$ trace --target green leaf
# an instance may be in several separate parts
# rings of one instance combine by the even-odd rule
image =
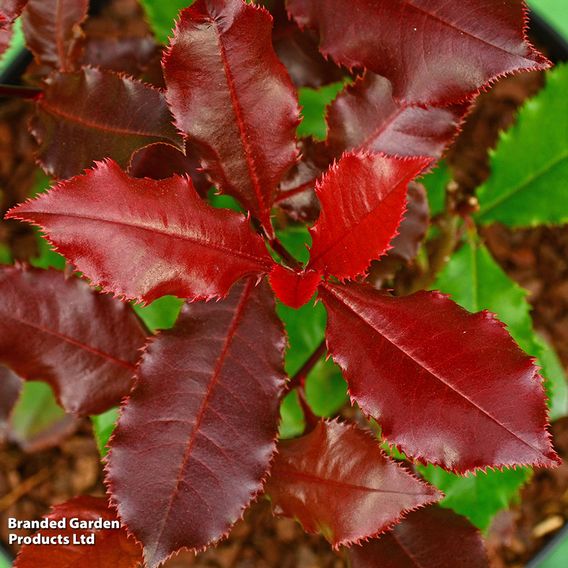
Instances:
[[[302,111],[303,119],[298,128],[298,136],[312,136],[317,139],[322,140],[326,138],[327,132],[327,125],[325,120],[326,108],[328,104],[332,102],[344,86],[344,82],[336,82],[317,89],[305,87],[299,89],[299,100]]]
[[[0,56],[0,73],[3,73],[15,60],[25,46],[25,40],[23,31],[21,18],[18,18],[13,25],[13,32],[8,49]]]
[[[568,177],[568,82],[568,64],[564,64],[547,73],[547,85],[537,96],[526,103],[519,113],[516,125],[501,136],[498,146],[491,154],[491,176],[478,191],[480,209],[477,218],[482,223],[500,222],[512,227],[527,227],[542,224],[558,224],[568,222],[568,200],[566,196],[566,181]]]
[[[419,181],[426,187],[430,211],[432,217],[443,212],[445,205],[446,188],[452,179],[452,175],[446,161],[440,161],[435,169],[423,177]]]
[[[289,346],[286,354],[285,367],[287,374],[291,377],[300,370],[303,365],[324,339],[327,316],[325,309],[321,303],[314,305],[309,303],[296,310],[280,303],[276,306],[278,314],[284,322],[288,336]],[[331,359],[326,360],[323,356],[309,374],[306,383],[306,398],[314,413],[320,416],[330,416],[336,413],[347,401],[347,387],[339,369]]]
[[[99,415],[92,416],[91,420],[96,441],[101,457],[105,457],[108,451],[107,445],[114,429],[119,416],[119,408],[113,408]]]
[[[292,255],[297,260],[303,263],[307,263],[309,260],[309,251],[307,246],[311,246],[312,238],[306,225],[294,225],[286,227],[286,229],[276,231],[278,238],[284,246]]]
[[[553,347],[545,340],[541,337],[537,337],[537,342],[539,346],[538,361],[542,367],[541,372],[545,378],[547,390],[549,394],[550,406],[550,419],[553,421],[568,415],[568,387],[566,375],[563,367]]]
[[[12,264],[13,262],[12,256],[9,247],[5,245],[2,243],[0,243],[0,264]]]
[[[476,526],[483,530],[487,529],[496,513],[508,507],[510,503],[518,499],[519,490],[531,477],[532,471],[527,468],[511,469],[500,471],[479,472],[475,475],[460,477],[445,471],[441,468],[430,465],[426,467],[418,466],[420,473],[431,483],[444,492],[445,497],[440,503],[441,507],[449,508],[466,517]]]
[[[281,421],[279,430],[281,439],[286,439],[300,436],[304,431],[305,426],[304,417],[298,398],[297,393],[294,391],[288,394],[284,399],[281,405],[280,411],[281,415]]]
[[[64,430],[66,426],[71,424],[72,419],[57,403],[51,387],[45,383],[33,381],[24,381],[20,396],[12,412],[10,419],[10,426],[11,438],[18,442],[23,448],[32,446],[40,440],[48,440],[53,436],[57,440],[58,433]]]
[[[164,296],[145,306],[133,304],[133,308],[146,325],[150,331],[154,333],[158,330],[168,329],[174,326],[184,301],[174,296]]]
[[[173,29],[175,20],[180,10],[191,5],[196,0],[141,0],[141,3],[146,13],[147,19],[158,41],[163,43],[167,43]]]

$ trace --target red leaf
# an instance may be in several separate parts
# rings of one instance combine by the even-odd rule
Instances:
[[[432,161],[427,158],[409,158],[404,160],[377,154],[345,154],[340,161],[333,165],[316,186],[316,193],[321,203],[321,213],[317,222],[310,230],[313,240],[309,267],[335,276],[341,279],[354,277],[365,272],[371,261],[380,258],[388,249],[389,244],[395,235],[405,209],[408,183],[425,169]]]
[[[391,155],[408,156],[429,156],[438,158],[457,134],[459,126],[469,107],[466,103],[443,108],[433,107],[424,108],[403,106],[393,98],[390,80],[372,73],[368,73],[339,94],[329,107],[327,118],[328,126],[328,135],[327,142],[333,154],[338,157],[344,151],[355,149],[363,149],[373,152],[383,152]]]
[[[487,568],[489,565],[480,532],[464,518],[450,510],[432,506],[412,513],[392,531],[360,546],[354,546],[348,550],[352,568],[422,568],[426,566],[434,566],[438,568]]]
[[[14,568],[37,568],[42,566],[52,568],[68,568],[72,566],[88,568],[137,568],[142,564],[142,548],[129,536],[124,528],[100,529],[72,529],[69,525],[72,518],[88,522],[102,521],[108,525],[118,522],[115,513],[109,509],[106,498],[82,496],[52,507],[52,512],[43,518],[55,521],[66,520],[66,528],[44,529],[38,532],[42,537],[55,540],[52,544],[31,544],[23,546],[14,564]],[[74,535],[77,540],[94,535],[95,545],[73,544]],[[61,540],[68,539],[68,543],[58,543],[58,535],[61,535]]]
[[[5,52],[9,45],[12,37],[12,25],[3,21],[0,17],[0,56]]]
[[[4,442],[5,435],[9,419],[13,408],[17,401],[20,394],[22,383],[21,379],[7,367],[0,365],[0,445]]]
[[[411,182],[408,187],[408,192],[407,211],[399,227],[399,233],[391,242],[392,247],[387,255],[397,257],[407,262],[411,261],[416,257],[420,245],[427,233],[429,226],[430,217],[427,196],[424,186],[418,183]]]
[[[0,8],[0,22],[3,20],[11,24],[21,13],[27,4],[28,0],[2,0]]]
[[[366,286],[325,284],[318,292],[328,310],[327,337],[329,352],[343,371],[352,397],[364,411],[379,421],[385,438],[416,459],[433,463],[458,472],[464,472],[478,468],[524,465],[552,466],[558,461],[547,432],[546,404],[542,381],[532,359],[524,354],[509,335],[503,325],[487,312],[471,314],[438,292],[420,292],[407,297],[395,298]]]
[[[170,144],[156,143],[137,150],[132,156],[128,170],[129,176],[141,178],[145,177],[158,180],[168,178],[176,174],[181,175],[186,174],[190,176],[195,188],[201,196],[205,197],[211,186],[205,175],[198,171],[199,161],[193,148],[187,143],[185,154]]]
[[[79,26],[87,17],[89,0],[29,0],[22,16],[23,28],[27,46],[33,53],[38,63],[56,68],[66,72],[74,68],[73,62],[77,60],[81,48],[80,43],[83,34]]]
[[[399,521],[405,513],[440,499],[441,495],[436,489],[420,481],[384,455],[377,442],[367,433],[349,424],[322,421],[318,423],[314,430],[302,438],[280,442],[277,455],[267,487],[276,514],[281,514],[298,519],[308,533],[321,532],[335,548],[375,536]]]
[[[126,36],[121,34],[109,35],[107,27],[98,34],[88,34],[85,40],[84,52],[81,64],[127,74],[138,79],[148,67],[157,61],[159,66],[159,61],[161,54],[160,48],[153,37],[149,35],[143,36]]]
[[[112,440],[108,471],[108,484],[120,515],[134,535],[143,543],[148,568],[154,568],[182,546],[197,550],[223,537],[260,490],[275,448],[280,400],[284,385],[283,352],[286,344],[282,326],[275,314],[272,293],[265,282],[255,287],[254,278],[236,285],[227,299],[220,303],[195,303],[186,305],[174,329],[163,333],[150,343],[141,364],[137,384],[123,410]]]
[[[315,184],[317,179],[329,166],[332,160],[328,148],[322,143],[311,138],[301,139],[299,144],[301,151],[301,159],[289,172],[280,185],[280,190],[276,201],[278,206],[282,209],[294,220],[313,223],[320,214],[320,205],[315,194]]]
[[[321,273],[312,270],[297,272],[280,265],[276,264],[270,274],[270,284],[278,299],[288,306],[295,308],[299,308],[308,302],[314,294],[321,280]]]
[[[285,65],[295,85],[299,87],[305,86],[317,88],[330,83],[343,80],[344,74],[331,60],[325,60],[318,50],[318,36],[310,30],[302,30],[287,16],[284,0],[265,0],[262,4],[268,9],[274,18],[274,27],[272,36],[274,48],[279,58]]]
[[[320,52],[349,68],[361,66],[392,81],[394,98],[405,103],[446,105],[465,100],[502,75],[515,72],[549,68],[549,62],[529,44],[525,36],[525,4],[519,0],[505,0],[498,2],[483,0],[465,0],[461,2],[449,2],[445,0],[357,0],[346,2],[342,0],[288,0],[287,6],[299,25],[317,28],[320,33]]]
[[[182,141],[170,121],[171,117],[164,96],[160,91],[140,82],[124,77],[112,72],[83,67],[78,73],[54,73],[47,79],[43,96],[38,101],[35,114],[31,122],[31,131],[39,143],[38,160],[46,172],[59,178],[67,178],[80,173],[96,160],[111,157],[122,166],[126,167],[134,150],[155,142],[165,142],[183,148]]]
[[[265,9],[245,3],[241,0],[198,0],[194,5],[181,12],[172,45],[164,60],[164,71],[168,88],[167,97],[178,127],[189,136],[199,149],[205,170],[222,191],[235,197],[260,220],[269,235],[273,233],[270,221],[270,211],[279,181],[297,159],[295,133],[299,120],[299,110],[295,91],[284,67],[274,53],[271,40],[271,17]]]
[[[199,198],[189,178],[175,177],[160,181],[128,177],[113,161],[100,163],[86,174],[61,183],[49,192],[13,208],[6,217],[28,221],[42,228],[50,242],[84,274],[103,289],[116,295],[149,303],[159,297],[169,294],[192,299],[206,299],[225,296],[234,282],[247,274],[268,272],[273,265],[262,239],[252,232],[249,222],[242,214],[213,208]]]
[[[11,368],[23,379],[44,381],[52,386],[62,406],[69,412],[83,415],[100,413],[117,404],[130,388],[140,348],[144,345],[146,335],[136,316],[129,306],[94,291],[85,283],[75,278],[66,279],[62,273],[51,270],[22,269],[5,266],[0,271],[0,362]]]

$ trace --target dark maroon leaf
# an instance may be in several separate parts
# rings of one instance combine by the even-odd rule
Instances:
[[[328,128],[327,142],[333,155],[339,157],[344,151],[359,149],[402,156],[429,156],[438,158],[454,138],[469,106],[465,104],[446,107],[410,107],[401,105],[392,97],[392,86],[388,79],[368,72],[353,84],[346,87],[330,105],[327,116]]]
[[[133,77],[140,78],[142,74],[160,54],[160,49],[155,40],[152,36],[134,36],[130,37],[105,35],[101,37],[95,36],[86,36],[82,64],[118,72],[125,73]]]
[[[69,412],[83,415],[100,413],[118,403],[129,390],[140,350],[145,341],[145,332],[131,308],[112,298],[95,292],[86,283],[74,278],[65,278],[61,272],[40,270],[28,268],[2,267],[0,275],[0,363],[9,367],[23,379],[44,381],[52,386],[62,406]]]
[[[409,511],[439,500],[441,495],[436,489],[418,480],[395,462],[386,457],[371,435],[350,424],[323,421],[318,423],[314,430],[302,438],[280,442],[267,489],[276,514],[297,518],[307,532],[321,532],[334,548],[354,543],[380,534],[396,523]]]
[[[307,222],[314,222],[320,214],[320,205],[315,193],[315,187],[316,181],[329,166],[332,160],[329,150],[324,143],[316,141],[310,137],[300,141],[301,159],[289,172],[280,185],[280,190],[276,199],[276,204],[288,214],[293,220]]]
[[[407,204],[407,209],[404,217],[399,227],[399,233],[391,242],[392,247],[389,251],[387,256],[397,257],[407,262],[409,262],[416,257],[420,245],[426,235],[429,225],[429,209],[426,191],[423,185],[415,182],[411,182],[408,187]]]
[[[321,273],[310,270],[298,272],[276,264],[270,274],[270,284],[278,299],[286,305],[297,309],[307,303],[313,296],[321,280]]]
[[[391,80],[394,98],[405,103],[436,104],[451,104],[469,98],[498,77],[515,72],[549,68],[549,62],[529,44],[525,36],[525,4],[520,0],[465,0],[458,2],[443,0],[354,0],[287,0],[287,7],[300,26],[318,29],[320,34],[320,49],[325,56],[331,56],[337,63],[350,68],[362,66]]]
[[[138,568],[142,562],[142,550],[133,538],[129,536],[124,528],[120,528],[116,515],[109,507],[106,498],[81,496],[53,507],[51,513],[43,517],[53,521],[66,520],[66,528],[42,529],[39,534],[54,541],[49,543],[23,545],[15,562],[14,568],[37,568],[41,567],[58,568]],[[78,521],[112,523],[113,528],[72,529],[69,521],[74,518]],[[77,540],[94,535],[95,544],[78,544],[73,542],[74,536]],[[59,536],[68,539],[69,543],[59,543]]]
[[[18,399],[22,385],[21,379],[9,369],[3,365],[0,365],[0,443],[4,440],[8,422],[12,410]]]
[[[145,84],[109,71],[86,68],[76,73],[54,73],[47,79],[43,96],[38,101],[35,115],[31,122],[31,130],[40,145],[38,153],[39,162],[47,173],[64,179],[80,173],[95,161],[110,157],[124,167],[128,165],[132,153],[137,149],[155,142],[165,142],[183,149],[183,143],[171,122],[171,118],[164,96],[160,91]]]
[[[325,60],[318,50],[319,37],[312,30],[300,30],[293,20],[289,18],[286,12],[284,0],[266,0],[261,3],[269,10],[274,20],[274,27],[272,36],[274,48],[279,58],[283,62],[296,86],[301,87],[305,86],[317,88],[330,83],[342,80],[344,75],[339,67],[330,60]]]
[[[112,440],[108,471],[108,485],[121,517],[135,536],[143,543],[148,568],[155,568],[171,554],[183,547],[198,550],[223,537],[261,489],[275,448],[279,411],[279,400],[284,387],[283,356],[286,341],[281,324],[276,316],[271,291],[265,281],[256,287],[254,277],[236,285],[227,299],[218,303],[195,303],[186,305],[174,329],[163,333],[150,343],[141,363],[137,384],[125,406]]]
[[[421,568],[428,566],[439,568],[487,568],[489,563],[479,531],[464,518],[450,510],[432,506],[413,512],[390,532],[359,546],[353,546],[348,552],[352,568]]]
[[[225,296],[234,282],[246,275],[269,272],[273,264],[262,239],[252,231],[247,218],[233,211],[213,208],[198,196],[189,178],[177,176],[163,180],[130,178],[113,160],[100,163],[85,175],[62,182],[49,192],[10,210],[7,217],[28,221],[42,228],[50,242],[94,284],[118,296],[147,303],[168,294],[191,299],[211,299]]]
[[[316,223],[310,230],[313,239],[309,267],[335,276],[341,279],[352,278],[365,272],[371,261],[379,258],[388,250],[389,244],[395,235],[402,218],[406,204],[407,187],[410,181],[422,172],[432,161],[427,158],[412,158],[402,159],[376,154],[344,154],[339,162],[335,163],[316,185],[316,192],[321,204],[321,214]]]
[[[128,171],[129,175],[140,178],[145,177],[158,180],[168,178],[176,174],[180,175],[187,174],[191,177],[194,186],[201,196],[206,196],[211,184],[203,173],[199,171],[200,166],[195,151],[190,144],[186,144],[185,154],[170,144],[156,143],[137,150],[132,156]]]
[[[295,91],[284,67],[274,52],[271,40],[271,17],[264,8],[246,4],[240,0],[199,0],[181,13],[173,41],[164,61],[168,100],[179,129],[188,134],[199,150],[205,170],[222,191],[236,197],[262,224],[269,235],[273,234],[270,219],[270,210],[275,198],[278,185],[284,175],[296,161],[295,131],[299,121],[299,110]]]
[[[73,69],[81,48],[80,41],[83,35],[80,25],[87,16],[89,0],[29,0],[22,16],[23,28],[27,46],[33,53],[37,62],[64,71],[69,71]]]
[[[320,287],[319,293],[328,311],[327,343],[330,354],[343,371],[352,399],[357,402],[363,411],[379,421],[384,437],[414,459],[430,462],[461,473],[478,468],[524,465],[553,466],[559,459],[552,447],[547,429],[546,402],[541,378],[532,358],[525,355],[512,339],[501,322],[488,312],[470,314],[439,292],[420,292],[406,297],[396,298],[365,285],[339,285],[329,283]]]

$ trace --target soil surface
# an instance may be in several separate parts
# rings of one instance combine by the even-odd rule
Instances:
[[[80,494],[102,495],[104,491],[99,457],[88,422],[82,422],[77,431],[54,448],[29,454],[12,445],[4,446],[0,454],[0,539],[6,549],[7,517],[34,519],[46,514],[50,506]],[[542,228],[513,232],[503,227],[494,226],[484,231],[484,236],[493,254],[510,276],[529,291],[536,327],[557,349],[564,365],[568,367],[568,228]],[[229,538],[211,550],[196,556],[182,553],[167,564],[168,568],[201,567],[233,568],[338,568],[346,566],[342,556],[331,551],[329,546],[321,537],[305,535],[293,520],[273,519],[266,501],[260,500],[235,527]],[[555,423],[552,428],[556,447],[565,464],[552,471],[538,471],[523,491],[521,504],[498,515],[487,538],[492,567],[521,567],[568,520],[568,418]],[[501,81],[491,92],[481,96],[462,133],[448,157],[461,191],[469,195],[489,173],[487,152],[495,143],[499,131],[513,124],[518,106],[542,87],[542,75],[533,73]],[[4,207],[20,201],[33,182],[34,168],[26,157],[31,152],[29,139],[21,134],[26,114],[20,102],[0,106],[0,182],[6,190]],[[0,226],[0,240],[8,244],[20,259],[34,254],[35,239],[22,224]],[[140,17],[131,0],[117,0],[114,4],[125,22]]]

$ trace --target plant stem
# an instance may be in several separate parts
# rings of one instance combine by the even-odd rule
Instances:
[[[306,379],[308,375],[326,351],[326,343],[324,338],[318,346],[302,366],[289,381],[288,386],[288,390],[291,390],[297,387],[303,387]]]
[[[439,226],[441,233],[437,243],[437,246],[430,259],[428,270],[417,279],[413,283],[408,293],[412,293],[421,290],[428,289],[434,283],[439,272],[444,268],[451,256],[459,240],[458,233],[460,218],[454,215],[448,214],[441,219]]]
[[[37,99],[42,92],[41,89],[36,88],[32,87],[13,85],[4,84],[0,84],[0,97],[7,97],[25,99],[27,100],[32,99],[32,100]]]
[[[302,265],[291,255],[280,241],[276,238],[270,240],[270,244],[273,249],[286,263],[290,268],[295,269],[301,269]]]

